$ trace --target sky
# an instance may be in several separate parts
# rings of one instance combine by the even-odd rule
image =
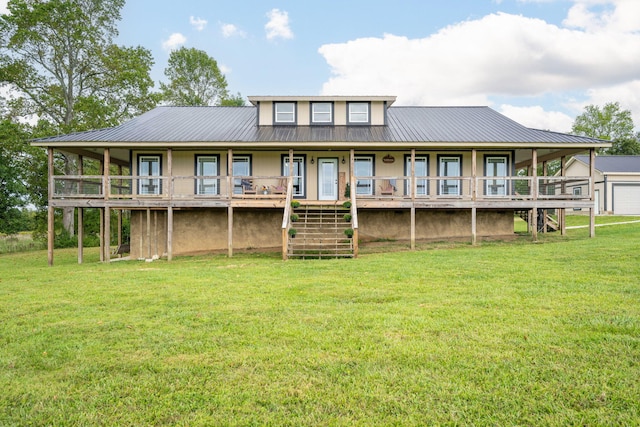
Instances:
[[[183,46],[202,50],[215,59],[226,77],[230,92],[244,97],[257,95],[397,95],[396,105],[486,105],[529,127],[568,133],[576,116],[583,112],[586,105],[603,105],[608,102],[619,102],[622,108],[631,111],[636,128],[640,130],[640,0],[232,0],[128,0],[122,12],[117,43],[126,46],[143,46],[151,51],[155,61],[151,76],[156,82],[165,81],[164,72],[171,51]],[[0,0],[1,12],[7,0]]]

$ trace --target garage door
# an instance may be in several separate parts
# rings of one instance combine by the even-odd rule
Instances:
[[[613,185],[613,206],[614,214],[621,215],[640,215],[640,185]]]

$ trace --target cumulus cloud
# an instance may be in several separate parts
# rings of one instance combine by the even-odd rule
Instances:
[[[290,27],[288,12],[277,9],[273,9],[266,14],[269,20],[265,26],[267,40],[274,40],[279,38],[284,39],[292,39],[294,35]]]
[[[186,43],[187,39],[185,36],[180,33],[172,33],[167,40],[163,41],[162,48],[166,51],[170,51],[175,50]]]
[[[208,22],[208,21],[199,17],[190,16],[190,24],[198,31],[203,31],[206,26]]]
[[[224,38],[230,38],[235,36],[242,37],[242,38],[246,37],[246,33],[238,28],[236,25],[232,24],[225,23],[221,23],[220,28],[221,26],[221,31]]]
[[[0,14],[7,14],[8,12],[8,0],[0,0]]]
[[[587,97],[589,88],[601,88],[620,85],[626,87],[640,75],[640,2],[636,0],[575,0],[562,27],[541,20],[503,13],[493,14],[449,26],[425,38],[415,39],[388,34],[382,37],[357,39],[343,43],[322,45],[319,51],[331,68],[332,76],[323,86],[322,94],[371,94],[398,95],[397,104],[436,105],[492,105],[492,98],[529,97],[534,102],[536,97],[567,92]],[[532,127],[566,131],[566,116],[536,109],[525,110],[503,106],[512,116],[527,113],[532,114]],[[633,108],[640,112],[640,100],[635,103]]]
[[[502,104],[498,109],[501,113],[515,121],[525,126],[536,129],[557,131],[562,132],[570,132],[573,124],[574,118],[562,112],[554,111],[546,111],[540,106],[521,107],[506,104]]]

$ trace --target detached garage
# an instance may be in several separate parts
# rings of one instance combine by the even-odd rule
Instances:
[[[600,213],[607,213],[619,215],[640,215],[640,156],[597,156],[595,160],[595,185],[597,209]],[[568,160],[565,175],[570,176],[589,176],[589,156],[576,156]]]
[[[640,184],[612,184],[613,192],[612,190],[613,208],[613,213],[617,215],[636,215],[640,214]]]

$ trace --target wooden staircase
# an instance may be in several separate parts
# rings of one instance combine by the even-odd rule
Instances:
[[[539,208],[538,213],[537,223],[538,221],[537,228],[538,232],[545,232],[545,225],[546,227],[546,232],[554,232],[559,230],[559,224],[555,218],[548,214],[547,213],[546,218],[543,214],[544,210]],[[520,210],[515,213],[526,222],[529,224],[531,220],[531,210]]]
[[[289,258],[352,258],[354,254],[353,240],[345,235],[345,230],[351,228],[351,223],[345,220],[345,214],[350,214],[350,210],[340,205],[302,205],[291,212],[299,216],[296,222],[291,222],[291,227],[297,230],[296,237],[288,237],[287,254]]]

